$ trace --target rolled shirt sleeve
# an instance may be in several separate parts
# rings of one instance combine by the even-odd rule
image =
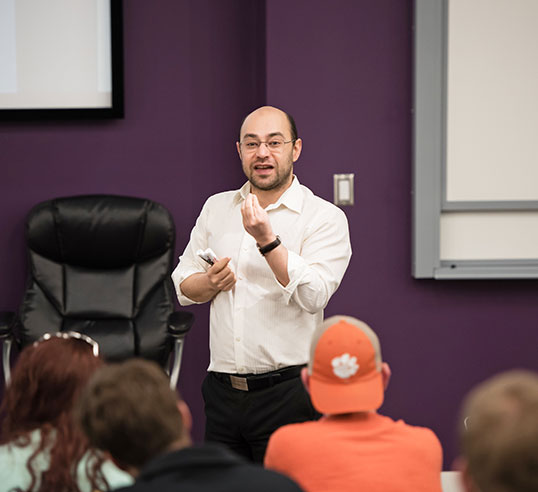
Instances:
[[[283,286],[275,280],[282,289],[285,302],[289,303],[292,298],[303,310],[313,314],[325,308],[330,298],[339,286],[350,260],[351,250],[347,218],[341,210],[335,207],[326,211],[321,221],[305,238],[300,254],[288,250],[288,273],[290,280],[287,286]]]
[[[207,247],[207,235],[206,230],[207,218],[209,213],[208,202],[206,201],[191,233],[189,242],[184,252],[179,258],[179,262],[172,274],[172,279],[180,305],[184,306],[201,303],[193,300],[183,294],[180,287],[181,283],[193,274],[205,272],[208,268],[208,264],[195,253],[200,249],[205,250]]]

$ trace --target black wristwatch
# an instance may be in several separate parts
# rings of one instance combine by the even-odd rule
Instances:
[[[256,244],[261,255],[264,256],[271,251],[280,245],[281,243],[280,237],[277,235],[275,240],[272,242],[264,246],[260,246],[257,242]]]

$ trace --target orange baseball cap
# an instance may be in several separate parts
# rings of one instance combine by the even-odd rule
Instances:
[[[355,318],[347,316],[334,316],[325,320],[315,331],[312,339],[308,370],[310,377],[310,394],[313,405],[319,412],[327,414],[339,414],[375,410],[382,405],[384,397],[383,377],[381,372],[382,362],[379,340],[371,328],[365,323]]]

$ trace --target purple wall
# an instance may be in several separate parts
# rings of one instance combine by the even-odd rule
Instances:
[[[267,4],[267,103],[285,108],[293,114],[304,142],[302,156],[295,170],[301,181],[323,197],[332,200],[332,174],[355,172],[355,207],[344,207],[349,220],[354,254],[342,285],[329,304],[326,314],[347,314],[356,316],[368,322],[380,336],[384,359],[390,363],[394,374],[381,413],[435,429],[442,442],[445,453],[445,468],[450,466],[457,451],[455,435],[460,401],[471,386],[498,371],[515,367],[538,368],[538,285],[536,281],[442,281],[414,280],[411,275],[411,203],[412,171],[411,159],[412,103],[412,2],[399,0],[337,0],[332,2],[301,0],[270,0]]]
[[[332,201],[332,173],[355,172],[356,206],[345,209],[350,222],[354,255],[345,279],[327,309],[327,314],[351,314],[366,320],[380,335],[385,358],[394,370],[383,413],[433,428],[442,439],[448,467],[456,452],[454,435],[459,401],[471,385],[500,370],[518,366],[538,369],[536,281],[444,282],[411,279],[411,150],[412,4],[401,0],[267,1],[248,0],[160,0],[156,2],[124,1],[126,119],[107,122],[37,123],[0,124],[1,206],[0,211],[0,309],[16,309],[23,290],[25,267],[23,228],[25,214],[37,202],[57,196],[85,193],[112,193],[143,196],[163,203],[174,215],[177,227],[177,253],[181,253],[203,201],[214,192],[240,187],[244,179],[234,147],[240,119],[251,109],[266,102],[283,107],[295,116],[305,149],[295,169],[301,181],[321,196]],[[198,319],[186,342],[180,388],[194,413],[196,440],[201,438],[204,419],[200,388],[208,361],[208,307],[194,307]]]
[[[0,266],[0,309],[16,310],[23,291],[26,267],[23,236],[25,215],[36,202],[59,196],[89,193],[112,193],[148,197],[165,205],[175,218],[177,230],[177,255],[185,248],[191,229],[205,199],[212,193],[241,186],[245,179],[234,147],[241,118],[265,101],[264,4],[246,0],[222,1],[130,0],[124,3],[125,85],[125,120],[0,124],[1,207]],[[206,306],[195,306],[197,321],[187,340],[180,387],[195,416],[194,437],[201,440],[204,421],[200,387],[208,362],[208,311]]]

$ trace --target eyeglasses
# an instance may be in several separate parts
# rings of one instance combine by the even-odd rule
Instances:
[[[239,143],[244,148],[245,152],[251,153],[257,151],[259,147],[264,143],[270,152],[278,152],[282,150],[285,144],[297,141],[294,139],[286,141],[279,138],[273,138],[267,141],[247,140]]]
[[[33,345],[36,346],[40,343],[49,340],[53,338],[72,339],[76,339],[85,342],[91,346],[94,357],[99,357],[99,346],[97,342],[88,336],[74,331],[65,331],[67,332],[47,333],[45,334],[35,341]]]

